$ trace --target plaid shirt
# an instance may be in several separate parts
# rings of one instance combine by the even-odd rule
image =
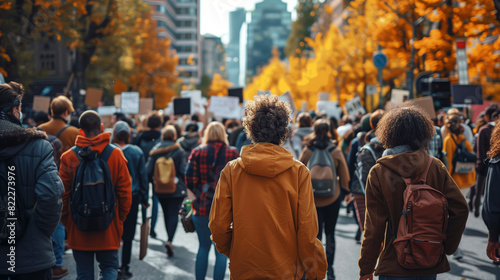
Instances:
[[[436,158],[440,160],[447,166],[443,150],[443,139],[441,135],[440,131],[438,127],[436,127],[436,133],[431,140],[429,144],[429,149],[428,151],[431,156]]]
[[[228,162],[239,157],[239,152],[233,147],[228,147],[224,142],[218,141],[209,141],[206,145],[200,146],[192,151],[189,157],[185,175],[186,186],[197,196],[196,201],[192,204],[194,214],[204,216],[209,215],[213,196],[220,173]],[[212,167],[215,157],[219,152],[220,149],[225,149],[224,161],[218,157],[215,168]],[[215,178],[211,178],[210,174],[212,171],[216,173]],[[205,184],[210,184],[209,190],[204,190]]]

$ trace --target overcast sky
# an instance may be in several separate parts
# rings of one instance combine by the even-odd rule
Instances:
[[[202,35],[208,33],[222,38],[223,42],[226,43],[229,41],[229,13],[239,7],[245,8],[245,10],[250,11],[255,8],[255,3],[261,2],[264,0],[200,0],[200,32]],[[292,12],[292,20],[296,18],[295,7],[298,0],[281,0],[287,3],[288,7],[287,6],[288,11]],[[250,20],[248,16],[246,20]]]

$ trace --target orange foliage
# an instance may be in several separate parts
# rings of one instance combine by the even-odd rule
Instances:
[[[233,84],[226,80],[225,81],[221,74],[215,73],[212,79],[212,80],[208,94],[210,96],[227,96],[228,94],[228,90],[232,85]]]

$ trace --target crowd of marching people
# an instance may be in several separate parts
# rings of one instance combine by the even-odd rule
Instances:
[[[166,229],[165,255],[175,257],[173,244],[179,221],[188,212],[199,242],[194,268],[196,279],[205,279],[211,247],[216,254],[213,279],[224,279],[228,262],[232,279],[335,279],[335,230],[342,203],[352,212],[358,227],[355,240],[361,244],[360,279],[373,279],[373,273],[381,279],[436,279],[436,275],[451,270],[446,254],[458,260],[465,257],[460,249],[460,242],[470,210],[476,218],[481,215],[489,230],[487,254],[495,263],[500,263],[500,191],[497,183],[500,178],[500,145],[499,108],[492,104],[472,123],[467,115],[455,108],[437,112],[433,120],[419,108],[401,106],[385,111],[381,109],[352,118],[347,115],[338,120],[321,112],[291,112],[290,106],[273,95],[260,95],[247,102],[243,119],[212,120],[209,115],[167,116],[155,111],[145,116],[132,117],[119,113],[113,114],[112,127],[105,128],[98,113],[89,109],[75,119],[72,101],[63,96],[55,97],[50,104],[51,114],[37,113],[32,121],[33,128],[23,128],[21,107],[24,91],[21,85],[11,82],[0,86],[0,165],[13,173],[0,174],[6,186],[20,186],[15,192],[16,213],[2,212],[9,195],[5,189],[0,194],[0,223],[9,215],[15,216],[19,224],[12,232],[5,227],[0,233],[0,279],[59,279],[70,273],[62,264],[65,245],[72,250],[79,279],[94,279],[94,257],[98,263],[102,279],[128,279],[132,277],[131,254],[139,216],[146,222],[147,211],[151,212],[150,237],[156,238],[158,225]],[[11,248],[15,249],[15,273],[9,264]],[[10,246],[8,236],[15,234],[15,247]],[[163,210],[163,222],[158,223],[159,206]]]

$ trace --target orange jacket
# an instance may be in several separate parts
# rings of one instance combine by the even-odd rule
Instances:
[[[465,140],[465,146],[467,150],[472,153],[473,151],[472,147],[468,140],[466,140],[464,134],[460,134],[457,138],[454,133],[449,133],[444,140],[443,145],[443,149],[447,154],[448,166],[449,164],[448,172],[449,172],[459,188],[467,188],[473,186],[475,182],[476,173],[475,168],[473,172],[465,174],[460,174],[456,173],[452,174],[451,173],[453,169],[453,157],[457,148],[455,141],[458,144]]]
[[[209,225],[217,250],[230,258],[229,266],[232,279],[300,279],[305,272],[308,279],[323,279],[326,273],[327,265],[325,253],[322,243],[317,239],[318,225],[311,181],[308,169],[298,161],[294,160],[291,153],[279,146],[267,143],[243,146],[241,157],[228,163],[221,174],[212,205]]]
[[[75,153],[71,150],[66,151],[61,157],[61,162],[59,175],[63,182],[65,191],[62,197],[63,203],[61,222],[66,228],[68,237],[68,247],[72,249],[86,251],[117,250],[120,246],[121,237],[123,232],[123,223],[128,213],[131,206],[131,179],[126,164],[127,162],[122,152],[119,148],[115,148],[111,154],[107,162],[111,173],[111,177],[115,188],[116,202],[115,212],[113,221],[106,231],[84,232],[80,231],[73,222],[70,212],[70,198],[73,181],[79,162],[78,158]],[[80,135],[76,139],[76,145],[80,147],[85,147],[91,145],[91,149],[101,153],[110,142],[110,133],[102,133],[95,137],[90,139]]]

